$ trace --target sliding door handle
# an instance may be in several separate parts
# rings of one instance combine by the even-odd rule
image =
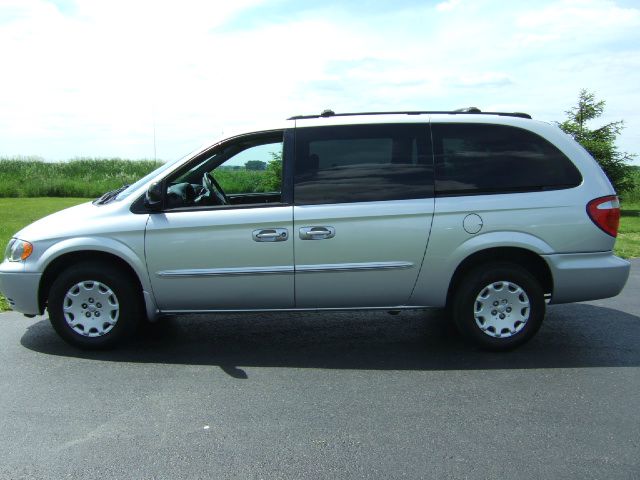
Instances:
[[[313,226],[309,227],[303,227],[299,229],[299,235],[302,240],[316,240],[329,239],[335,237],[335,228],[330,226]]]

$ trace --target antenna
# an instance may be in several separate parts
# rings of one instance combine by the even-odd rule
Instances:
[[[157,162],[156,145],[156,132],[155,111],[155,103],[153,103],[152,106],[152,114],[153,134],[153,148],[154,162]]]
[[[156,131],[155,122],[154,120],[153,131],[153,144],[154,158],[154,162],[158,161],[157,160],[156,149]]]

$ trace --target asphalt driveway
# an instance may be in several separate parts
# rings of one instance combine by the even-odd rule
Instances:
[[[626,291],[612,300],[549,307],[547,321],[532,343],[507,354],[486,353],[465,345],[453,332],[445,316],[439,312],[367,313],[332,313],[224,315],[172,319],[145,331],[118,351],[95,353],[78,351],[61,342],[44,317],[28,319],[14,313],[0,314],[0,478],[257,478],[581,478],[640,478],[640,261],[635,261]]]

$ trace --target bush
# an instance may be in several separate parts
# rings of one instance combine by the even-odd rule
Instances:
[[[73,159],[65,162],[51,163],[35,157],[0,158],[0,197],[41,197],[45,196],[56,197],[97,197],[108,191],[133,182],[160,166],[162,162],[147,160],[132,161],[115,158],[106,159],[86,158]]]

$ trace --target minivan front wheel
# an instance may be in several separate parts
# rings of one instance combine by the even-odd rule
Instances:
[[[50,320],[57,333],[67,342],[77,347],[89,349],[100,349],[112,347],[134,331],[140,316],[140,303],[137,293],[138,289],[130,277],[118,269],[110,265],[96,262],[86,262],[71,267],[61,273],[51,286],[48,302],[48,311]]]
[[[473,270],[461,280],[453,298],[453,317],[459,331],[469,339],[483,348],[495,350],[504,350],[513,348],[526,342],[534,335],[541,326],[545,313],[544,293],[537,279],[525,269],[515,264],[503,263],[492,265],[483,265]]]

